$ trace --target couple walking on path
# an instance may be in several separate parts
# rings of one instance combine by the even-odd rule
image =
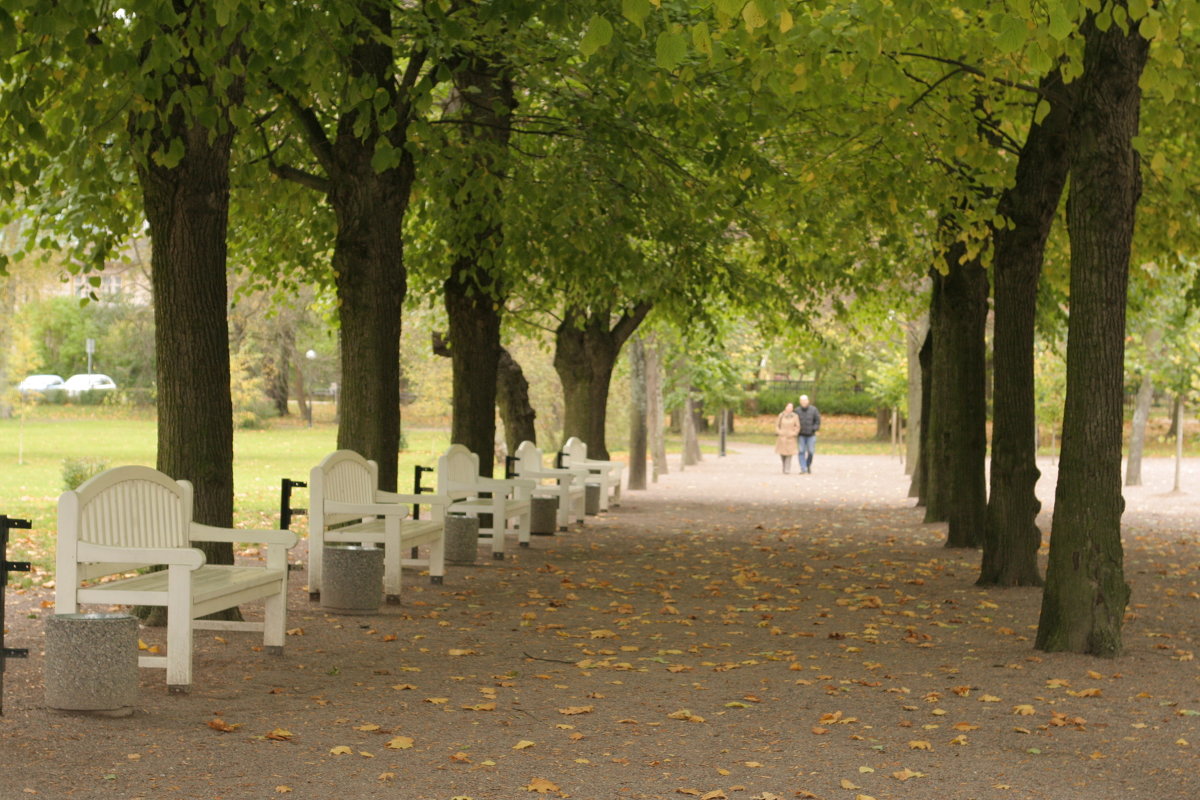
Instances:
[[[815,444],[816,434],[820,427],[820,413],[816,406],[811,404],[807,395],[801,395],[798,408],[789,402],[777,420],[777,439],[775,451],[781,458],[783,474],[790,473],[791,456],[798,455],[799,474],[811,473]]]

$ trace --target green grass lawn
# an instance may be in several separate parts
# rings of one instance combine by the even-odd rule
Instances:
[[[63,460],[84,457],[103,459],[110,466],[129,464],[155,465],[156,423],[151,419],[132,419],[109,415],[58,419],[0,420],[0,514],[32,521],[33,529],[11,532],[10,560],[32,560],[39,571],[30,577],[17,572],[10,577],[14,585],[46,580],[53,571],[53,547],[57,498],[63,490]],[[270,428],[259,430],[237,430],[234,435],[235,527],[277,527],[281,478],[307,481],[310,468],[336,447],[336,424],[318,422],[312,429],[295,422],[276,420]],[[400,455],[400,491],[411,491],[413,465],[435,466],[437,456],[449,445],[448,431],[406,429],[407,449]],[[307,506],[307,491],[298,488],[294,505]]]

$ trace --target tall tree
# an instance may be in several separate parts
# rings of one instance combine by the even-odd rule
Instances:
[[[1056,490],[1049,562],[1035,646],[1043,650],[1063,650],[1112,657],[1122,652],[1121,628],[1130,591],[1123,574],[1121,467],[1125,310],[1134,215],[1141,188],[1139,156],[1132,143],[1138,131],[1141,96],[1139,81],[1149,53],[1149,43],[1134,24],[1102,24],[1096,13],[1090,11],[1081,28],[1085,41],[1071,157],[1068,223],[1071,242],[1071,313],[1068,332],[1067,387],[1060,475]],[[1128,14],[1129,6],[1118,0],[1109,7]]]
[[[1051,107],[1041,122],[1034,121],[1019,155],[1015,184],[1003,192],[997,209],[1009,223],[993,232],[995,297],[993,406],[994,414],[989,496],[979,585],[1042,585],[1036,556],[1042,540],[1035,519],[1041,507],[1034,490],[1040,473],[1036,465],[1034,349],[1038,287],[1046,241],[1057,210],[1069,167],[1069,143],[1074,107],[1073,90],[1064,85],[1058,69],[1042,80],[1040,87]]]

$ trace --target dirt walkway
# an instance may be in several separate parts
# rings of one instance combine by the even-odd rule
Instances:
[[[326,616],[308,602],[301,571],[294,577],[290,624],[296,630],[282,659],[262,655],[249,636],[198,634],[193,693],[168,697],[160,671],[143,671],[139,713],[119,720],[61,716],[42,709],[40,636],[49,593],[9,594],[10,645],[32,647],[33,658],[9,664],[0,733],[0,798],[306,798],[504,799],[544,795],[581,798],[1032,798],[1059,800],[1106,797],[1154,800],[1200,797],[1200,674],[1192,655],[1200,630],[1195,496],[1160,496],[1172,486],[1170,462],[1147,462],[1147,487],[1128,493],[1127,570],[1134,592],[1123,657],[1110,661],[1032,651],[1040,594],[1037,590],[984,591],[973,587],[979,554],[944,550],[942,526],[922,526],[897,459],[818,455],[813,476],[781,475],[770,449],[738,444],[738,453],[672,474],[576,532],[541,539],[506,563],[481,557],[477,567],[451,569],[442,587],[407,578],[403,605],[366,618]],[[1184,486],[1199,486],[1200,464],[1189,462]],[[163,632],[149,629],[142,637],[153,645]]]

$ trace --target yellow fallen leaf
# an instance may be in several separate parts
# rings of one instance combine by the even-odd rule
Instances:
[[[576,715],[590,713],[594,711],[594,706],[574,706],[558,709],[558,712],[563,715]]]
[[[909,749],[920,750],[933,750],[933,746],[929,741],[919,740],[913,740],[908,742]]]
[[[286,785],[278,785],[274,788],[276,793],[289,793],[293,791],[293,789]]]
[[[610,630],[604,629],[590,630],[590,638],[594,639],[617,638],[618,634]]]
[[[369,723],[359,726],[355,726],[354,729],[359,731],[368,732],[378,731],[380,728],[380,726],[376,724]]]
[[[971,731],[976,730],[980,727],[968,722],[958,722],[951,726],[953,729],[961,731]]]
[[[341,746],[337,746],[331,749],[329,752],[334,755],[352,754],[354,752],[353,749],[348,746],[343,745]]]
[[[457,763],[470,763],[471,759],[467,753],[460,751],[450,755],[450,761]]]
[[[293,733],[285,729],[277,728],[265,735],[265,739],[280,741],[286,741],[291,739],[294,735]]]
[[[1000,702],[1001,698],[989,694],[985,694],[979,698],[979,701],[987,703]]]
[[[395,779],[396,775],[394,772],[383,772],[378,776],[378,780],[383,781],[390,781]]]
[[[450,648],[447,653],[451,656],[457,656],[478,655],[477,651],[472,649],[460,648]]]
[[[959,734],[959,735],[950,740],[950,744],[954,745],[965,746],[969,743],[966,734]]]
[[[396,736],[387,742],[385,746],[390,749],[411,749],[414,744],[414,740],[412,737],[404,736]]]
[[[368,758],[375,758],[374,754],[367,751],[358,751],[358,753],[361,757]]]
[[[699,796],[702,794],[699,790],[687,788],[678,788],[675,793],[682,794],[692,796]]]
[[[682,720],[700,723],[706,722],[704,718],[694,714],[690,710],[682,709],[667,715],[670,719]]]
[[[721,790],[714,790],[702,795],[700,800],[727,800],[727,795]]]
[[[923,777],[924,773],[906,768],[902,769],[902,770],[892,773],[892,777],[902,782],[903,782],[915,777]]]
[[[305,635],[305,630],[301,627],[297,627],[295,628],[289,629],[286,631],[286,635],[291,636],[301,636]]]
[[[425,698],[424,702],[430,703],[436,705],[440,705],[448,703],[449,698],[441,697],[432,697],[430,698]]]
[[[232,732],[242,725],[239,723],[231,724],[218,717],[211,720],[207,723],[209,728],[225,733]]]
[[[858,771],[862,774],[875,773],[875,768],[868,766],[859,766]]]
[[[1035,714],[1035,708],[1029,704],[1021,704],[1013,706],[1013,713],[1018,715],[1027,716]]]
[[[1098,688],[1087,688],[1089,689],[1084,689],[1077,692],[1075,691],[1068,690],[1067,694],[1076,697],[1102,697],[1102,690]]]
[[[522,740],[515,744],[512,749],[517,750],[521,750],[530,748],[535,746],[535,742],[528,740]]]
[[[853,790],[861,788],[848,779],[841,779],[840,784],[841,788],[849,790]]]
[[[412,684],[404,683],[402,684],[394,684],[391,688],[398,691],[414,690],[418,687]]]
[[[462,710],[477,711],[494,711],[498,705],[494,702],[488,702],[472,705],[466,705],[462,706]]]
[[[549,780],[542,778],[533,778],[531,782],[524,787],[527,791],[539,793],[550,793],[559,791],[559,787]]]
[[[854,800],[876,800],[873,796],[862,794],[857,794]]]
[[[1104,675],[1093,670],[1088,670],[1086,674],[1088,678],[1095,680],[1100,680],[1104,678]]]

